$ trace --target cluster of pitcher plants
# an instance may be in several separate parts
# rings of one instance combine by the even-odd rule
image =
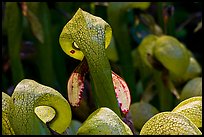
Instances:
[[[153,80],[149,82],[141,100],[135,103],[135,94],[126,82],[123,77],[113,71],[106,52],[112,40],[112,26],[101,18],[93,15],[79,8],[73,16],[63,28],[59,37],[59,43],[63,51],[72,58],[80,61],[69,77],[67,83],[67,100],[61,93],[55,89],[30,79],[24,79],[17,84],[11,96],[2,91],[2,134],[7,135],[50,135],[54,134],[71,135],[133,135],[137,134],[144,135],[201,135],[202,123],[202,85],[201,68],[191,52],[186,48],[184,44],[174,37],[160,33],[147,35],[141,42],[132,54],[135,58],[136,66],[140,66],[138,71],[142,74],[141,83],[153,76]],[[86,104],[87,92],[90,94],[94,107],[83,122],[73,119],[73,111]],[[144,9],[148,7],[150,3],[134,4],[128,5],[129,3],[121,8],[119,3],[118,8],[124,11],[129,7],[134,7]],[[158,98],[161,102],[160,111],[149,102],[156,94],[160,94]],[[173,97],[178,101],[172,107],[161,103],[164,102],[171,103]],[[8,7],[12,7],[14,3],[6,3]],[[32,16],[32,13],[28,11],[26,16]],[[157,92],[152,91],[156,86]],[[111,3],[110,7],[114,5],[116,3]],[[41,37],[37,38],[42,41]],[[79,113],[87,113],[82,111]],[[109,12],[114,9],[113,7]]]

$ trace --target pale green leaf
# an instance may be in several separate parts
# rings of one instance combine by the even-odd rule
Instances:
[[[155,107],[148,103],[144,102],[137,102],[132,104],[131,104],[130,108],[130,112],[133,122],[133,126],[134,124],[135,129],[141,129],[146,122],[152,117],[156,114],[160,112],[155,108]]]
[[[182,76],[186,71],[190,61],[190,57],[186,48],[183,44],[182,44],[175,38],[174,37],[165,35],[166,36],[163,36],[159,37],[155,44],[153,51],[156,58],[158,60],[171,72],[178,76]]]
[[[182,78],[182,80],[183,78],[185,82],[186,81],[196,77],[200,75],[202,71],[202,69],[200,65],[194,57],[190,57],[190,62],[188,67],[187,70]]]
[[[179,99],[184,100],[191,97],[196,96],[201,96],[202,94],[202,77],[196,77],[188,81],[184,87],[183,88],[181,92],[181,96],[180,96],[181,98]]]

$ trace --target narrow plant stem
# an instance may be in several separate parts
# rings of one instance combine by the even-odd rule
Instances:
[[[172,10],[169,12],[172,12],[172,15],[169,15],[168,18],[166,25],[167,32],[165,33],[168,35],[175,36],[175,23],[174,14],[174,10],[175,10],[172,3],[170,1],[169,3],[168,1],[167,6],[171,6],[169,10]]]
[[[161,2],[157,2],[157,13],[158,21],[158,25],[161,27],[165,34],[166,34],[166,30],[163,17],[163,4],[165,3]]]
[[[102,54],[99,54],[99,58],[98,59],[94,59],[86,56],[88,54],[85,54],[89,67],[91,78],[92,78],[94,87],[93,94],[97,102],[97,106],[100,107],[108,107],[112,109],[120,118],[121,116],[118,104],[114,90],[114,86],[113,86],[111,69],[110,65],[108,61],[108,58]],[[105,52],[105,48],[104,51],[102,52]]]
[[[117,53],[118,51],[120,65],[121,65],[122,75],[125,81],[126,81],[131,93],[132,101],[133,102],[139,101],[139,97],[137,97],[135,82],[135,73],[133,65],[133,62],[131,54],[131,45],[128,30],[126,19],[126,13],[124,10],[120,10],[120,9],[116,7],[118,6],[114,7],[114,4],[108,6],[108,16],[110,24],[112,27],[113,31],[113,35],[115,38]]]
[[[51,31],[51,33],[54,35],[52,36],[53,42],[53,65],[56,76],[58,86],[59,90],[65,98],[66,96],[67,98],[67,88],[68,76],[65,60],[65,56],[63,52],[61,52],[61,47],[59,45],[58,38],[60,34],[58,33],[61,31],[61,27],[59,24],[56,29]]]
[[[24,77],[23,67],[21,62],[20,53],[21,44],[22,38],[22,16],[18,7],[17,3],[12,3],[8,2],[7,4],[6,2],[6,11],[7,23],[8,41],[8,45],[10,60],[12,73],[12,77],[14,85],[21,81]]]
[[[174,8],[171,2],[165,2],[167,3],[162,2],[158,2],[157,5],[158,8],[157,9],[158,22],[159,26],[161,26],[164,32],[164,34],[174,36],[175,34],[175,25],[174,12]],[[165,6],[167,7],[164,7]],[[173,15],[170,15],[171,14]]]
[[[38,63],[41,79],[43,84],[46,84],[50,86],[56,86],[56,78],[54,68],[52,50],[51,30],[50,17],[47,5],[45,4],[47,3],[39,3],[39,9],[40,9],[39,13],[41,13],[40,17],[39,18],[42,24],[43,31],[44,35],[44,43],[39,43],[38,46],[39,58]]]
[[[154,74],[154,78],[156,86],[156,90],[158,91],[159,101],[160,107],[160,111],[170,111],[172,108],[173,97],[172,94],[167,87],[165,87],[163,82],[162,79],[162,72],[155,70]]]

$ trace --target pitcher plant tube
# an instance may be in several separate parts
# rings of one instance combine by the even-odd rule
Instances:
[[[105,52],[105,50],[109,45],[111,40],[112,34],[112,30],[109,24],[105,22],[102,18],[95,16],[79,8],[73,17],[64,27],[60,35],[59,41],[62,48],[65,53],[74,58],[82,61],[73,72],[70,77],[68,81],[68,97],[71,105],[75,106],[79,105],[80,98],[84,88],[84,83],[85,75],[89,70],[94,86],[93,95],[95,95],[96,105],[99,107],[107,107],[111,109],[120,117],[121,117],[119,106],[120,106],[123,113],[125,114],[128,112],[131,101],[130,93],[127,85],[125,81],[111,70],[110,64]]]

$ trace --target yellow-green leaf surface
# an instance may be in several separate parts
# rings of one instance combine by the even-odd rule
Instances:
[[[134,124],[135,129],[139,129],[140,130],[145,123],[152,117],[156,114],[160,112],[155,108],[155,107],[148,103],[144,102],[138,102],[131,104],[130,108],[130,112],[133,122],[133,126]]]
[[[62,48],[65,53],[72,57],[76,59],[82,60],[85,55],[85,59],[86,58],[90,72],[91,77],[93,81],[94,86],[94,90],[93,90],[95,97],[97,101],[97,106],[105,106],[110,108],[120,116],[120,111],[117,102],[114,90],[111,73],[111,68],[107,57],[105,52],[105,48],[109,45],[111,40],[112,32],[110,25],[101,18],[93,15],[79,8],[75,14],[72,18],[64,27],[60,35],[59,41]]]
[[[118,55],[116,47],[114,38],[112,38],[109,46],[106,50],[107,57],[108,57],[110,61],[117,62],[118,60]]]
[[[182,44],[175,38],[174,37],[165,35],[158,38],[156,42],[153,51],[154,49],[154,54],[157,59],[171,72],[178,76],[182,76],[186,71],[190,61],[190,58],[187,50],[184,46],[183,44]]]
[[[82,60],[84,56],[88,51],[92,49],[93,51],[98,47],[95,45],[99,45],[100,49],[108,47],[110,43],[112,35],[112,30],[110,26],[104,20],[99,17],[92,15],[85,11],[79,8],[78,10],[70,21],[66,24],[61,33],[59,41],[62,48],[65,53],[74,58],[80,60]]]
[[[188,118],[181,114],[173,112],[161,112],[152,117],[152,118],[145,123],[140,132],[140,135],[201,135],[202,133],[200,131],[193,122],[188,119]]]
[[[172,111],[172,112],[176,112],[182,114],[188,118],[198,127],[202,127],[202,96],[197,96],[199,97],[194,97],[187,99],[183,101],[175,107]]]
[[[93,112],[82,125],[79,129],[77,133],[79,135],[131,135],[133,134],[129,127],[114,113],[111,109],[104,107],[102,107]]]
[[[179,99],[183,100],[194,96],[202,96],[202,77],[197,77],[187,82],[185,86],[183,88],[181,92],[181,96],[180,96],[181,98]]]
[[[11,97],[12,102],[10,104],[14,106],[10,108],[9,119],[9,120],[14,131],[16,135],[33,135],[46,134],[50,134],[50,132],[44,122],[49,122],[49,126],[55,131],[59,133],[60,133],[64,132],[69,125],[71,121],[71,109],[67,101],[60,93],[55,90],[51,88],[38,83],[32,80],[26,79],[24,79],[17,85]],[[37,109],[35,108],[40,106],[48,106],[55,110],[55,117],[53,118],[53,111],[49,109],[45,109],[43,115],[43,108],[45,108],[46,107],[41,107],[36,110]],[[46,117],[44,116],[49,115],[49,117],[44,118]],[[51,113],[51,115],[48,114]],[[53,119],[51,120],[52,117]]]
[[[11,126],[9,119],[10,111],[11,108],[13,108],[12,100],[10,96],[3,92],[2,93],[2,135],[11,135],[15,134],[12,127]]]
[[[138,50],[140,54],[141,58],[145,63],[147,65],[151,68],[152,68],[152,66],[149,62],[147,58],[148,57],[148,53],[149,54],[153,56],[153,47],[155,46],[156,40],[159,38],[156,36],[151,34],[147,36],[142,40],[142,41],[138,47]]]

